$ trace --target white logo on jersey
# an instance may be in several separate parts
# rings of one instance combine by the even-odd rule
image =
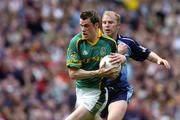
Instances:
[[[88,53],[85,49],[82,54],[85,55],[89,54]]]

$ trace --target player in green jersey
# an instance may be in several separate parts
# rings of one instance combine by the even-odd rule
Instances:
[[[69,70],[69,74],[71,78],[76,80],[76,98],[77,96],[76,105],[76,109],[68,116],[66,120],[91,120],[98,119],[94,117],[98,116],[98,113],[104,108],[106,103],[107,103],[107,90],[105,87],[103,77],[110,76],[113,74],[118,74],[117,68],[104,68],[106,67],[99,68],[99,65],[101,58],[108,54],[116,52],[117,50],[116,42],[112,39],[102,34],[99,28],[100,21],[97,12],[92,10],[93,11],[85,11],[81,13],[80,18],[80,22],[81,32],[74,37],[72,39],[69,44],[69,46],[67,52],[67,61],[66,59],[68,70]]]

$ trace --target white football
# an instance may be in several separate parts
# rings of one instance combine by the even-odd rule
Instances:
[[[121,64],[113,64],[110,62],[110,58],[108,57],[111,55],[107,55],[103,57],[100,62],[99,67],[101,68],[105,63],[105,67],[108,68],[117,67],[118,68],[118,72],[122,71],[121,70]]]

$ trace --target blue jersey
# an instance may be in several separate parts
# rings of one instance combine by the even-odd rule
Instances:
[[[129,57],[137,61],[144,61],[148,57],[150,52],[152,52],[149,49],[142,46],[136,41],[133,39],[129,37],[119,36],[118,35],[116,40],[118,44],[123,44],[127,45],[128,49],[128,52],[124,55],[127,57]],[[128,87],[129,85],[127,78],[127,64],[125,63],[122,67],[122,69],[118,78],[116,79],[118,80],[107,80],[106,85],[109,86],[124,87]]]
[[[108,87],[109,96],[107,104],[104,110],[102,111],[101,116],[103,118],[107,117],[108,113],[108,107],[110,103],[121,100],[125,100],[125,101],[129,102],[129,101],[132,96],[133,92],[133,89],[130,84],[129,86],[127,75],[127,64],[123,64],[122,69],[119,76],[116,80],[107,80],[106,83],[107,89]],[[116,40],[118,44],[123,44],[127,46],[128,47],[128,51],[125,55],[125,56],[133,59],[137,61],[144,61],[149,56],[150,50],[144,47],[143,47],[137,42],[133,39],[129,37],[119,36],[118,36]]]

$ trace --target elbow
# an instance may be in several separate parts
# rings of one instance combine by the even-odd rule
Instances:
[[[75,79],[77,79],[76,75],[72,74],[69,74],[69,77],[74,80]]]
[[[72,79],[77,79],[77,76],[75,71],[73,70],[69,70],[69,77]]]

